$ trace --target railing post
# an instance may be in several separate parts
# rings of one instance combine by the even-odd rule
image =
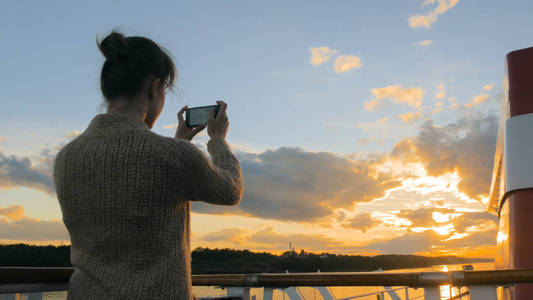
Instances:
[[[263,300],[273,300],[273,288],[265,287],[264,286],[263,293]]]
[[[228,287],[227,290],[227,295],[230,296],[242,296],[243,300],[250,300],[250,288],[246,287]]]
[[[425,287],[424,290],[424,299],[427,300],[440,300],[440,287],[438,286],[434,286],[430,287]]]
[[[318,290],[321,295],[324,299],[325,300],[334,300],[333,296],[328,287],[324,286],[319,286],[317,287],[313,287],[317,290]]]
[[[405,300],[409,300],[409,290],[408,292],[409,288],[410,287],[405,287]]]
[[[290,288],[286,289],[286,293],[290,298],[292,300],[303,300],[301,296],[295,287],[288,287]]]
[[[27,300],[42,300],[43,298],[43,293],[39,292],[37,293],[29,293],[28,296]]]
[[[469,289],[469,294],[470,292],[469,299],[472,300],[496,300],[497,298],[496,287],[494,286],[470,286]]]

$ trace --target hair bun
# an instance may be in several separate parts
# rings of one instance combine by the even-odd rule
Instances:
[[[99,50],[105,57],[109,61],[114,62],[118,62],[127,60],[129,56],[129,48],[127,38],[122,35],[123,34],[113,31],[100,42],[97,42]]]

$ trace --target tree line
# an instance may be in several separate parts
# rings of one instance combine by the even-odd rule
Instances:
[[[192,274],[240,273],[261,273],[298,272],[329,272],[368,271],[426,267],[444,264],[456,264],[491,261],[487,259],[474,259],[451,256],[441,257],[429,257],[413,255],[389,255],[367,256],[324,253],[310,253],[303,250],[299,252],[293,251],[287,251],[279,255],[263,252],[253,252],[248,250],[224,249],[213,249],[200,247],[192,250]],[[70,246],[39,246],[23,244],[0,245],[0,266],[39,267],[70,267]]]

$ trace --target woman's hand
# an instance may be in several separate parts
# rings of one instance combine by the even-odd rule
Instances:
[[[216,119],[214,116],[214,111],[210,111],[209,119],[207,124],[207,128],[208,135],[212,138],[220,137],[224,139],[228,131],[229,126],[229,122],[226,113],[227,104],[220,100],[216,103],[220,105],[220,110],[218,113]]]
[[[184,106],[178,113],[177,115],[179,120],[177,129],[175,134],[175,138],[179,138],[184,139],[191,141],[194,136],[203,130],[206,126],[207,125],[200,125],[192,128],[187,126],[186,125],[183,115],[187,109],[188,107],[189,106]]]

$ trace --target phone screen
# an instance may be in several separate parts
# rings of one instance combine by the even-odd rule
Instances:
[[[187,109],[186,114],[186,125],[190,127],[194,127],[200,125],[206,124],[209,118],[209,115],[210,111],[215,110],[215,117],[218,112],[219,105],[211,105],[213,106],[208,106],[198,107]]]

